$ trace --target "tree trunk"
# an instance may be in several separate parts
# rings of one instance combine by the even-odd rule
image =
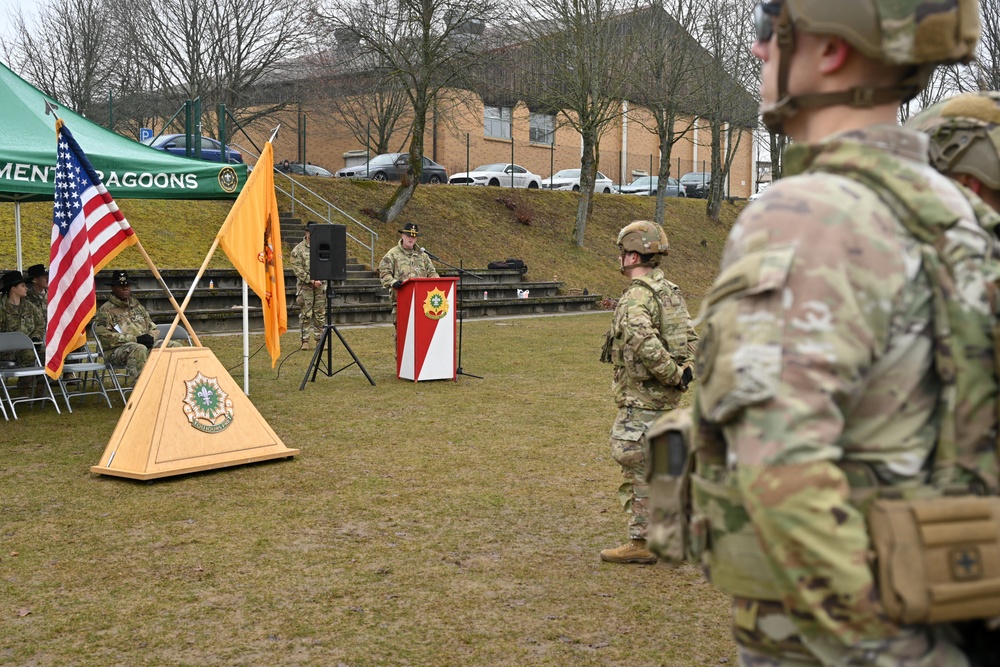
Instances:
[[[588,220],[593,193],[593,184],[594,180],[593,173],[596,169],[595,141],[588,131],[583,136],[583,154],[581,160],[581,188],[578,206],[574,236],[576,245],[583,248],[584,242],[584,236]],[[590,183],[584,183],[587,179]]]
[[[707,195],[706,214],[714,221],[718,222],[720,218],[721,204],[724,197],[724,190],[725,174],[723,173],[721,156],[722,148],[722,122],[713,119],[710,123],[711,135],[711,181]]]
[[[658,113],[657,125],[660,155],[660,161],[658,175],[658,181],[654,222],[659,225],[663,226],[665,217],[665,204],[668,181],[670,175],[672,147],[674,143],[674,129],[675,113],[665,110]]]
[[[409,163],[406,176],[385,205],[379,212],[379,219],[389,223],[393,222],[400,214],[412,197],[417,186],[421,179],[424,136],[426,124],[427,104],[418,105],[414,104],[414,119],[412,129],[412,137],[409,152]]]
[[[787,142],[787,139],[785,135],[769,132],[771,169],[771,184],[782,177],[782,153]]]

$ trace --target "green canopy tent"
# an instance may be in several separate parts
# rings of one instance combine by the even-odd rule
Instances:
[[[235,199],[247,178],[247,167],[243,164],[223,164],[177,156],[151,148],[110,131],[69,110],[16,75],[5,64],[0,63],[0,165],[0,201],[14,202],[17,268],[21,270],[20,202],[53,200],[56,162],[55,117],[46,109],[53,109],[71,131],[115,199]]]

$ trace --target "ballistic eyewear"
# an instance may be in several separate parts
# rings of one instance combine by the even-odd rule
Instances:
[[[754,12],[754,24],[756,35],[757,42],[769,42],[774,34],[774,20],[780,16],[782,6],[782,2],[758,2],[755,7]]]

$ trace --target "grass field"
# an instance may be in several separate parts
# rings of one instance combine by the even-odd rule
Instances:
[[[615,499],[621,471],[610,458],[607,434],[615,412],[610,397],[610,367],[598,363],[600,340],[611,316],[607,314],[469,322],[464,330],[463,369],[486,378],[416,384],[395,380],[389,327],[341,330],[378,385],[372,388],[355,368],[297,390],[309,358],[300,351],[284,361],[279,377],[261,352],[251,360],[251,399],[286,445],[302,450],[296,459],[141,483],[91,474],[121,413],[90,400],[57,417],[51,408],[23,411],[21,420],[2,424],[0,454],[0,665],[90,665],[697,665],[736,664],[726,599],[705,582],[694,567],[618,566],[600,563],[597,551],[624,541],[626,520]],[[229,337],[206,340],[226,367],[240,364],[241,340]]]

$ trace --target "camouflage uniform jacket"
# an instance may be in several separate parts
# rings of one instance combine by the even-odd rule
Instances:
[[[35,307],[42,321],[43,328],[45,327],[47,320],[47,295],[38,293],[30,288],[26,300]]]
[[[0,309],[0,332],[22,332],[34,341],[39,342],[44,340],[45,332],[45,322],[34,305],[26,299],[21,299],[18,306],[13,305],[7,297],[3,297]]]
[[[115,348],[125,343],[135,343],[138,336],[145,334],[151,335],[155,341],[158,336],[158,331],[144,307],[134,297],[130,297],[127,303],[111,295],[105,303],[98,309],[93,321],[96,333],[105,352],[109,352]]]
[[[416,246],[411,250],[403,249],[401,240],[397,245],[390,249],[379,263],[378,270],[380,281],[383,287],[390,287],[395,281],[404,281],[411,278],[424,277],[430,277],[435,278],[439,277],[429,257]]]
[[[645,276],[634,278],[622,294],[613,318],[611,331],[614,401],[619,408],[629,407],[659,411],[676,407],[684,390],[679,386],[684,364],[693,360],[697,338],[684,300],[679,287],[666,280],[662,269],[656,268]]]
[[[305,239],[295,246],[292,251],[292,258],[291,267],[297,279],[297,292],[301,292],[305,288],[313,288],[310,271],[310,263],[311,253],[309,241]],[[327,284],[323,283],[323,286],[315,289],[321,289],[325,290]]]
[[[850,503],[843,461],[868,463],[883,485],[926,484],[927,463],[938,434],[937,398],[942,385],[934,369],[932,288],[922,265],[921,247],[875,190],[854,177],[824,172],[823,162],[866,164],[872,173],[891,174],[918,195],[935,199],[956,221],[945,233],[946,245],[988,253],[994,239],[982,229],[965,193],[927,165],[927,137],[893,126],[880,126],[838,135],[818,145],[796,144],[785,153],[785,176],[740,215],[727,241],[720,273],[702,306],[703,338],[697,361],[699,384],[695,396],[693,438],[697,472],[692,479],[695,513],[707,515],[711,538],[693,528],[693,555],[701,556],[715,584],[726,570],[730,582],[739,579],[737,560],[725,560],[719,545],[751,523],[749,549],[760,549],[764,564],[747,582],[755,591],[727,591],[741,597],[780,600],[809,650],[826,664],[845,664],[868,641],[895,637],[903,631],[882,614],[869,557],[871,546],[863,513]],[[984,304],[987,291],[982,283],[959,286],[963,298]],[[726,490],[712,497],[713,484]]]

